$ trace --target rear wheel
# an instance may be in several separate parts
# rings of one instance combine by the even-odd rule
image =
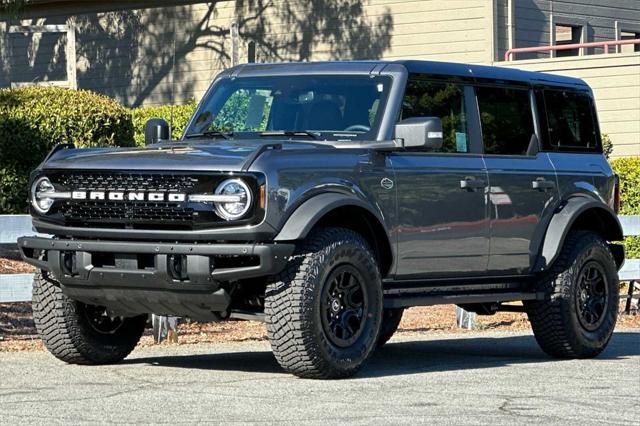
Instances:
[[[551,272],[540,281],[539,288],[545,292],[547,296],[545,301],[525,301],[524,305],[531,323],[535,337],[543,350],[551,356],[563,358],[587,358],[596,356],[605,348],[612,335],[616,323],[619,297],[619,284],[616,263],[605,241],[596,233],[585,231],[573,231],[567,237],[564,246]]]
[[[388,308],[383,310],[381,329],[378,340],[377,346],[380,347],[387,343],[395,333],[397,330],[401,321],[404,310],[403,308]]]
[[[57,358],[68,363],[79,364],[109,364],[121,361],[134,349],[143,333],[147,319],[147,315],[128,318],[110,315],[106,308],[73,301],[64,295],[58,283],[46,272],[40,272],[35,275],[33,285],[33,315],[36,328],[47,349]]]
[[[366,242],[360,235],[348,229],[336,228],[321,228],[313,231],[299,246],[285,269],[266,290],[265,308],[268,336],[276,359],[284,369],[300,377],[313,378],[341,378],[353,375],[369,357],[377,343],[382,311],[382,288],[380,274],[373,255]]]

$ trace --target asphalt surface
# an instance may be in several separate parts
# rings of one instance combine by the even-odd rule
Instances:
[[[90,367],[65,365],[45,353],[0,353],[0,424],[35,423],[57,424],[114,423],[192,424],[198,423],[361,424],[407,424],[426,423],[449,424],[639,424],[640,414],[640,330],[616,332],[606,351],[594,360],[553,361],[540,351],[531,335],[486,333],[470,335],[450,335],[411,340],[397,339],[378,351],[366,367],[353,379],[338,381],[315,381],[298,379],[282,372],[269,351],[268,344],[251,342],[234,344],[166,346],[138,349],[123,363],[112,366]]]

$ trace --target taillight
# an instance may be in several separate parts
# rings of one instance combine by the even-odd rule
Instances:
[[[619,214],[620,208],[620,180],[618,175],[614,175],[614,185],[613,204],[613,208],[617,215],[618,212]]]

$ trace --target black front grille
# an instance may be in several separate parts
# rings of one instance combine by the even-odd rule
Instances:
[[[165,194],[165,201],[149,201],[147,196],[144,200],[126,200],[118,201],[110,200],[76,199],[58,201],[47,215],[47,219],[70,226],[79,227],[99,227],[133,229],[199,229],[224,225],[228,223],[215,214],[213,204],[188,202],[188,194],[212,194],[220,182],[229,177],[221,174],[217,175],[170,172],[166,173],[150,172],[129,173],[125,172],[79,172],[49,172],[47,175],[58,191],[83,191],[88,194],[92,191],[99,191],[107,194],[111,191],[128,193],[132,192],[157,193]],[[234,222],[234,225],[247,224],[263,216],[253,209],[246,219]],[[166,201],[170,193],[185,194],[187,200],[179,202]],[[253,191],[257,190],[257,183],[252,176],[244,176]]]
[[[184,175],[139,174],[127,173],[113,174],[115,173],[73,173],[73,174],[61,174],[58,181],[63,186],[77,190],[113,190],[164,191],[189,192],[194,189],[198,182],[198,178],[192,176]]]
[[[97,220],[134,220],[158,222],[190,222],[193,218],[194,209],[182,207],[176,203],[131,202],[126,204],[111,202],[105,202],[101,203],[86,201],[69,203],[61,208],[66,218],[73,221],[86,220],[92,221]]]

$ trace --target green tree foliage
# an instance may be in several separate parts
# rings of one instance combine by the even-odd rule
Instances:
[[[27,210],[27,189],[29,174],[57,143],[73,143],[80,147],[121,146],[133,146],[133,128],[129,111],[112,99],[86,91],[51,87],[28,87],[16,89],[0,89],[0,194],[0,214],[23,213]]]
[[[609,158],[613,151],[613,145],[610,138],[608,134],[602,134],[601,136],[602,146],[603,152],[606,158]]]

